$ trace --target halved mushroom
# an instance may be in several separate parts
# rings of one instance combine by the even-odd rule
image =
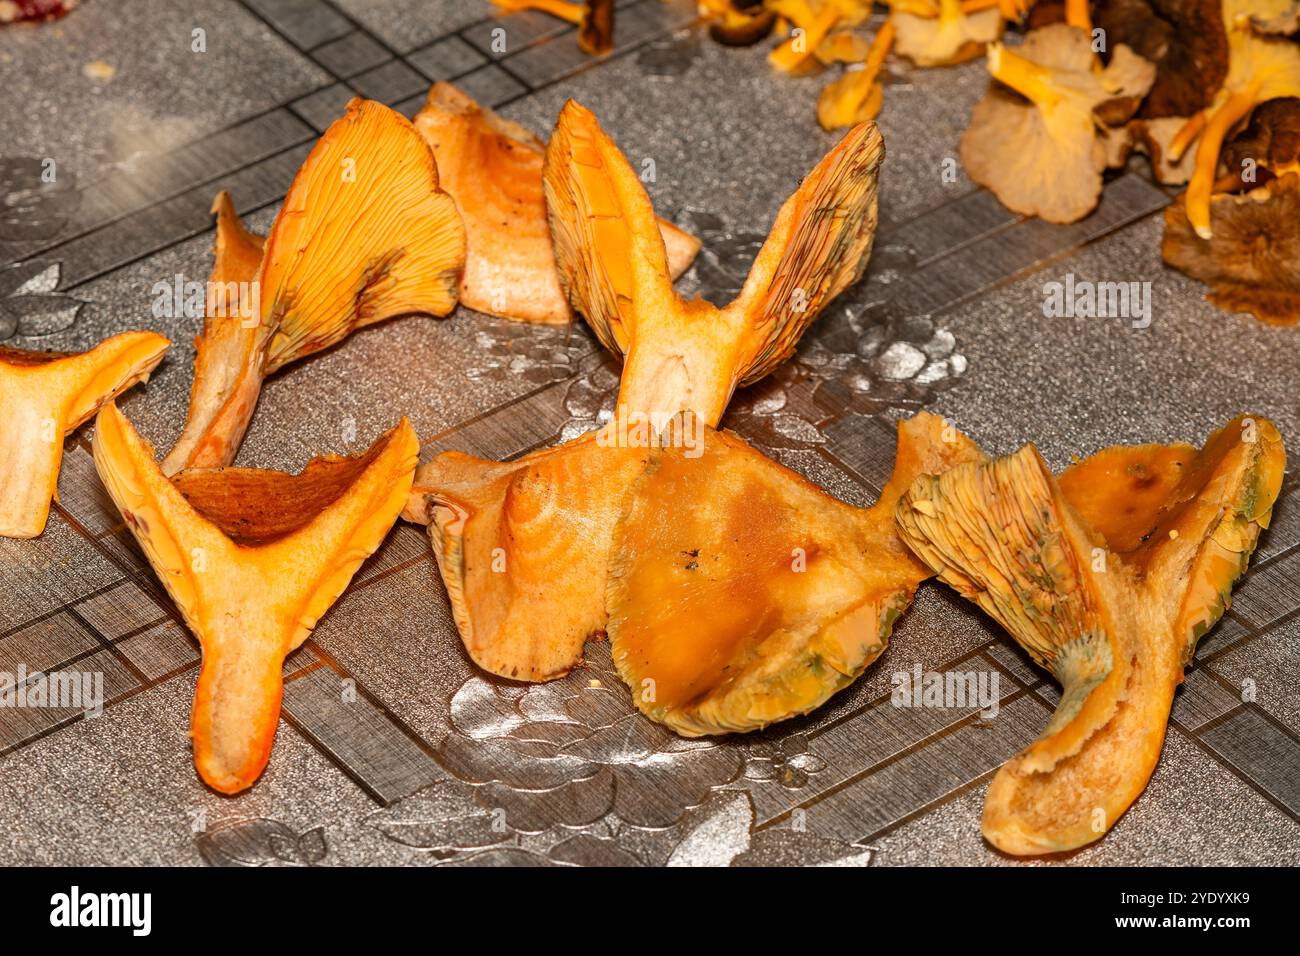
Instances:
[[[1217,193],[1211,200],[1212,239],[1203,239],[1193,230],[1181,202],[1166,207],[1162,254],[1165,262],[1212,287],[1206,298],[1221,309],[1236,312],[1247,312],[1270,324],[1293,324],[1300,320],[1300,172],[1290,172],[1244,194]]]
[[[897,521],[902,538],[939,577],[998,621],[1063,686],[1059,706],[1041,737],[1000,769],[985,796],[984,836],[1003,852],[1025,855],[1072,850],[1101,838],[1142,792],[1158,760],[1174,693],[1199,639],[1220,618],[1278,495],[1286,462],[1282,441],[1271,421],[1242,415],[1211,436],[1201,451],[1182,444],[1107,448],[1054,478],[1033,445],[988,464],[959,466],[936,478],[920,478],[898,504]]]
[[[408,495],[419,451],[414,431],[405,419],[360,456],[315,458],[299,475],[244,468],[196,469],[169,481],[155,462],[153,452],[111,403],[97,416],[93,458],[102,481],[203,650],[203,661],[195,696],[192,731],[196,767],[203,781],[221,793],[234,794],[252,785],[268,762],[280,712],[283,658],[303,642],[393,525]]]
[[[875,230],[877,176],[884,148],[873,124],[852,129],[807,177],[782,208],[739,296],[724,309],[699,299],[684,303],[672,290],[663,241],[648,197],[634,172],[589,111],[570,101],[562,111],[547,151],[546,194],[560,277],[569,297],[608,348],[626,357],[615,419],[600,431],[503,465],[448,452],[420,470],[406,515],[427,524],[463,641],[475,663],[494,673],[526,681],[560,677],[579,662],[585,641],[605,626],[604,580],[612,535],[627,489],[643,466],[655,433],[678,412],[689,409],[708,425],[717,423],[735,387],[762,377],[789,356],[802,332],[832,298],[863,274]]]
[[[1114,47],[1109,65],[1096,71],[1089,34],[1065,24],[1055,24],[1029,32],[1016,53],[996,42],[989,47],[988,69],[996,81],[977,105],[961,144],[962,159],[970,178],[993,191],[1004,205],[1019,213],[1038,216],[1050,222],[1074,222],[1095,208],[1102,191],[1102,176],[1110,156],[1099,128],[1121,126],[1131,117],[1154,79],[1155,67],[1123,45]]]
[[[899,424],[895,470],[876,505],[862,510],[843,503],[727,432],[701,430],[688,412],[663,434],[695,437],[694,441],[668,441],[653,450],[627,497],[627,508],[615,531],[606,595],[613,659],[641,712],[685,736],[750,731],[813,710],[858,677],[886,648],[893,621],[909,606],[915,587],[932,573],[906,550],[894,527],[896,502],[919,475],[939,473],[954,465],[984,460],[974,444],[938,417],[923,413]]]
[[[466,232],[467,258],[459,289],[460,303],[477,311],[523,321],[564,324],[574,317],[559,283],[547,220],[542,180],[545,145],[523,127],[483,107],[448,82],[435,83],[413,123],[435,155],[442,186],[456,202]],[[658,224],[667,249],[670,274],[674,280],[689,267],[700,247],[697,239],[661,218]]]
[[[456,291],[465,262],[465,232],[453,199],[440,189],[432,152],[404,117],[380,103],[356,98],[315,146],[296,176],[265,243],[242,228],[228,199],[219,196],[213,208],[217,215],[216,255],[203,334],[198,338],[195,375],[186,427],[162,465],[165,473],[231,464],[251,419],[264,378],[292,362],[338,343],[357,328],[415,312],[446,316],[456,305]]]
[[[55,497],[65,437],[95,414],[101,406],[137,382],[145,382],[171,343],[165,337],[151,332],[135,331],[115,335],[83,353],[36,352],[0,345],[0,537],[33,538],[44,532],[51,501]]]
[[[506,12],[520,12],[526,10],[536,10],[564,20],[578,27],[578,44],[583,51],[592,55],[602,55],[613,50],[615,7],[614,0],[493,0],[497,7]]]
[[[939,0],[937,17],[925,17],[897,10],[891,14],[890,20],[897,32],[896,51],[919,66],[926,67],[949,65],[965,62],[983,54],[987,45],[998,40],[1003,32],[1002,12],[996,5],[968,13],[963,10],[961,0]]]
[[[1228,22],[1230,61],[1228,75],[1212,106],[1202,114],[1204,121],[1200,123],[1195,166],[1185,197],[1187,217],[1197,234],[1204,239],[1211,239],[1210,202],[1219,169],[1221,151],[1226,138],[1240,122],[1250,115],[1257,105],[1273,99],[1300,96],[1300,44],[1286,38],[1258,35],[1234,13],[1239,4],[1225,4],[1225,18]],[[1249,13],[1251,4],[1240,4]]]

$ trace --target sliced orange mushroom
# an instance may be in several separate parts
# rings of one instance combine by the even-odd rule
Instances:
[[[83,353],[38,352],[0,346],[0,537],[35,538],[44,531],[52,498],[56,496],[65,436],[89,419],[103,405],[134,384],[146,381],[171,343],[165,337],[151,332],[135,331],[115,335]]]
[[[751,731],[813,710],[857,678],[886,649],[893,621],[908,607],[918,584],[932,573],[904,547],[895,529],[894,513],[898,500],[920,474],[937,474],[957,464],[984,460],[976,445],[938,417],[923,413],[899,424],[895,470],[876,505],[862,510],[841,502],[728,433],[699,428],[688,412],[664,433],[672,438],[653,450],[627,497],[628,506],[616,529],[607,589],[608,629],[614,661],[641,712],[685,736]]]
[[[1088,214],[1100,200],[1103,173],[1112,155],[1098,127],[1120,127],[1131,117],[1154,79],[1155,67],[1121,44],[1114,48],[1108,66],[1094,71],[1092,45],[1086,32],[1061,23],[1031,31],[1016,52],[998,43],[990,45],[987,64],[995,82],[977,106],[961,143],[961,157],[971,179],[989,188],[1008,209],[1054,222],[1073,222]]]
[[[1231,14],[1232,4],[1225,7],[1229,35],[1229,71],[1223,86],[1208,113],[1198,140],[1194,172],[1189,183],[1185,199],[1187,218],[1198,235],[1204,239],[1212,238],[1210,202],[1219,171],[1222,148],[1230,133],[1261,103],[1278,98],[1300,96],[1300,44],[1287,38],[1258,35],[1249,28],[1249,23],[1238,23]]]
[[[1002,12],[995,6],[967,13],[963,9],[961,0],[939,0],[937,17],[924,17],[896,10],[890,19],[897,32],[896,48],[898,53],[921,67],[951,65],[971,60],[983,54],[987,45],[998,40],[1003,32]]]
[[[589,111],[571,102],[562,111],[547,151],[546,190],[559,274],[571,300],[607,347],[626,357],[615,418],[602,430],[506,464],[446,453],[420,470],[406,516],[427,524],[463,642],[474,662],[492,673],[527,681],[558,678],[580,662],[584,642],[605,627],[605,572],[614,528],[628,488],[642,468],[657,429],[685,408],[716,425],[735,387],[764,376],[789,355],[801,333],[832,298],[863,274],[875,230],[877,176],[884,148],[873,124],[852,129],[785,202],[738,298],[721,309],[699,298],[685,303],[673,292],[663,243],[650,202],[636,175]]]
[[[1211,286],[1207,298],[1219,308],[1235,312],[1247,312],[1270,324],[1294,324],[1300,321],[1300,172],[1289,172],[1241,195],[1221,193],[1211,199],[1212,239],[1203,239],[1193,230],[1181,202],[1166,208],[1162,255],[1166,263]]]
[[[1158,761],[1174,692],[1199,640],[1223,614],[1262,528],[1266,528],[1284,476],[1285,450],[1275,426],[1264,418],[1241,416],[1213,434],[1200,451],[1183,444],[1108,448],[1071,467],[1057,480],[1032,445],[988,464],[959,466],[938,477],[919,479],[899,504],[896,517],[902,538],[939,577],[998,621],[1063,686],[1060,704],[1041,737],[999,769],[985,797],[984,836],[1003,852],[1026,855],[1073,850],[1101,838],[1143,791]]]
[[[559,283],[547,220],[542,180],[545,145],[523,127],[482,106],[448,82],[435,83],[413,124],[434,152],[443,188],[456,200],[467,235],[467,258],[459,290],[460,303],[477,311],[523,321],[562,324],[574,318]],[[667,250],[671,276],[675,279],[691,265],[700,246],[697,239],[661,218],[659,226]]]
[[[203,333],[198,339],[195,375],[186,427],[162,465],[166,474],[232,463],[252,416],[263,379],[286,365],[340,342],[359,327],[415,312],[442,316],[452,311],[465,258],[465,233],[453,199],[440,189],[432,152],[406,119],[381,103],[352,99],[344,116],[331,125],[299,170],[265,243],[243,229],[228,199],[218,196],[216,254],[211,289],[224,295],[211,295]]]
[[[418,455],[418,441],[406,419],[358,457],[317,457],[298,475],[258,469],[223,468],[188,470],[173,482],[156,465],[152,450],[115,406],[109,404],[97,417],[93,456],[101,479],[202,649],[203,661],[194,699],[192,733],[196,768],[204,783],[229,795],[249,788],[267,765],[280,714],[283,659],[304,641],[394,523],[408,495]]]

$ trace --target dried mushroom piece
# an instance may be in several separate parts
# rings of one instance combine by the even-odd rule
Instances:
[[[417,437],[405,419],[360,456],[316,458],[297,476],[262,469],[220,468],[188,471],[172,482],[156,465],[152,451],[116,407],[109,404],[97,417],[93,456],[102,481],[203,650],[203,662],[195,694],[192,733],[196,768],[206,784],[229,795],[251,787],[268,761],[280,714],[283,658],[303,642],[393,525],[408,495],[418,455]]]
[[[1103,0],[1093,6],[1096,27],[1104,31],[1107,47],[1123,44],[1156,66],[1155,80],[1138,113],[1141,118],[1189,117],[1210,105],[1228,73],[1229,60],[1228,41],[1223,18],[1221,0]]]
[[[1285,453],[1277,429],[1266,419],[1241,416],[1211,436],[1201,451],[1182,444],[1109,448],[1079,463],[1055,480],[1033,445],[988,464],[956,467],[939,477],[919,479],[899,504],[896,517],[902,538],[938,576],[997,620],[1062,686],[1061,700],[1043,735],[1000,769],[985,796],[984,837],[1004,852],[1026,855],[1072,850],[1101,838],[1142,792],[1158,761],[1173,695],[1200,637],[1214,625],[1229,602],[1232,585],[1244,571],[1260,529],[1266,527],[1284,475]]]
[[[1223,144],[1231,132],[1261,104],[1274,99],[1300,96],[1300,43],[1284,38],[1258,36],[1246,26],[1238,25],[1234,11],[1240,4],[1249,12],[1250,4],[1226,3],[1225,16],[1229,23],[1230,62],[1228,75],[1213,105],[1201,115],[1201,121],[1188,125],[1192,134],[1199,130],[1194,171],[1185,198],[1187,217],[1198,235],[1205,240],[1212,237],[1210,214],[1211,197],[1218,175]]]
[[[30,351],[0,345],[0,537],[27,539],[39,536],[46,526],[51,501],[56,495],[65,436],[91,418],[100,407],[136,383],[147,381],[171,343],[165,337],[151,332],[133,331],[110,337],[84,353],[64,353]]]
[[[1217,193],[1211,202],[1212,239],[1202,239],[1190,224],[1184,206],[1178,202],[1166,208],[1162,255],[1166,263],[1211,286],[1207,299],[1223,310],[1249,313],[1270,324],[1293,324],[1300,320],[1300,173],[1289,172],[1246,194]]]
[[[450,83],[435,83],[413,124],[435,154],[442,187],[456,202],[466,232],[467,254],[459,291],[460,303],[477,311],[523,321],[562,324],[574,317],[559,283],[548,225],[542,182],[545,145],[523,127],[483,107]],[[700,247],[697,239],[663,219],[658,220],[673,280],[689,267]]]
[[[1229,175],[1235,175],[1244,187],[1248,188],[1289,172],[1300,172],[1300,97],[1283,97],[1263,103],[1252,112],[1248,124],[1224,146],[1221,157]]]
[[[699,443],[672,441],[652,450],[643,471],[627,495],[627,509],[616,529],[606,594],[613,659],[641,712],[685,736],[751,731],[811,711],[856,679],[886,648],[893,622],[908,606],[917,585],[932,573],[909,553],[896,533],[893,514],[898,500],[917,476],[984,459],[973,443],[939,418],[923,413],[899,424],[896,467],[878,502],[866,510],[847,505],[728,433],[699,428],[688,413],[664,434],[695,436]]]
[[[452,198],[440,189],[432,152],[404,117],[380,103],[356,98],[315,146],[296,176],[265,242],[244,230],[228,201],[218,197],[216,255],[211,289],[230,290],[224,297],[211,296],[203,333],[198,339],[195,375],[186,427],[162,466],[168,475],[190,468],[220,466],[232,462],[251,419],[263,379],[284,366],[340,342],[357,328],[413,312],[444,316],[453,309],[465,255],[465,232]],[[263,246],[260,259],[252,269],[259,245]]]
[[[976,107],[961,143],[961,156],[970,178],[993,191],[1002,203],[1014,211],[1059,223],[1073,222],[1088,214],[1100,200],[1103,173],[1111,156],[1101,129],[1122,126],[1132,115],[1154,79],[1155,67],[1125,46],[1116,46],[1106,68],[1096,71],[1089,36],[1081,30],[1064,24],[1055,24],[1030,32],[1016,53],[997,42],[989,47],[988,69],[996,81]]]
[[[898,53],[921,67],[952,65],[973,59],[983,54],[987,45],[998,40],[1002,35],[1003,21],[1000,9],[992,7],[969,13],[963,11],[961,0],[939,0],[937,17],[925,17],[897,10],[891,14],[890,20],[897,32],[896,48]]]
[[[679,410],[692,409],[707,424],[716,424],[736,386],[765,375],[789,355],[803,330],[823,307],[865,270],[876,222],[876,185],[884,148],[874,125],[851,130],[808,176],[782,208],[738,298],[723,310],[699,298],[685,303],[674,293],[651,204],[635,174],[588,110],[570,102],[561,113],[547,152],[546,191],[557,262],[569,298],[608,348],[626,357],[615,419],[599,431],[505,464],[446,453],[420,470],[406,516],[429,525],[431,538],[464,645],[479,667],[523,681],[560,677],[579,662],[584,642],[605,627],[604,578],[613,532],[627,489],[641,469],[656,431]]]

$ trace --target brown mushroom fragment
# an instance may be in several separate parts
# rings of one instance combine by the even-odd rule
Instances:
[[[432,85],[425,103],[413,121],[416,129],[434,152],[442,188],[454,199],[466,232],[467,249],[465,265],[459,288],[459,301],[468,309],[528,322],[566,324],[574,318],[560,285],[548,226],[542,180],[545,144],[523,127],[482,106],[451,84],[440,82]],[[662,218],[658,224],[666,246],[670,273],[674,280],[689,267],[700,247],[697,239]]]
[[[987,66],[995,81],[977,106],[961,143],[961,156],[970,178],[993,191],[1003,204],[1014,211],[1058,223],[1073,222],[1088,214],[1100,200],[1103,173],[1110,157],[1100,128],[1122,126],[1132,115],[1154,79],[1155,67],[1123,45],[1115,47],[1108,66],[1094,71],[1091,44],[1087,33],[1063,23],[1031,31],[1015,52],[999,43],[990,45]]]
[[[1300,97],[1285,97],[1264,102],[1253,111],[1246,126],[1224,146],[1220,159],[1228,172],[1239,180],[1242,187],[1248,189],[1291,171],[1300,172]]]
[[[672,291],[665,250],[648,197],[636,175],[589,111],[570,101],[562,111],[547,151],[545,185],[557,263],[566,293],[607,348],[626,356],[615,419],[599,431],[505,464],[448,452],[421,469],[406,514],[427,524],[463,642],[475,662],[492,673],[527,681],[560,677],[579,662],[584,642],[606,626],[604,591],[611,537],[628,487],[643,466],[656,433],[679,411],[692,410],[705,424],[716,424],[736,386],[759,379],[790,355],[801,333],[831,299],[863,274],[876,224],[876,184],[884,146],[872,124],[852,129],[806,178],[782,208],[739,296],[723,309],[698,298],[685,303]]]
[[[165,337],[151,332],[136,331],[114,335],[83,353],[34,352],[0,345],[0,537],[33,538],[44,532],[51,501],[55,497],[66,435],[91,418],[101,406],[138,382],[146,382],[171,343]]]
[[[1137,115],[1142,118],[1189,117],[1210,105],[1227,75],[1229,62],[1228,43],[1220,0],[1102,0],[1094,6],[1094,24],[1103,31],[1108,49],[1122,43],[1156,66],[1155,80]]]
[[[613,659],[641,712],[685,736],[751,731],[812,710],[851,683],[886,649],[893,622],[908,607],[917,585],[931,574],[899,540],[892,517],[898,500],[916,477],[984,458],[972,442],[936,416],[921,413],[899,424],[895,470],[876,504],[863,510],[843,503],[727,432],[702,430],[688,412],[664,435],[693,436],[695,441],[667,440],[653,450],[627,497],[627,507],[615,531],[606,595]]]
[[[1288,172],[1244,194],[1218,193],[1211,200],[1212,237],[1204,240],[1192,227],[1181,202],[1166,207],[1162,255],[1166,263],[1211,286],[1206,298],[1224,311],[1247,312],[1270,324],[1294,324],[1300,320],[1300,172]]]
[[[206,784],[229,795],[250,787],[267,764],[279,719],[284,658],[304,641],[394,523],[408,495],[418,455],[417,437],[405,419],[360,456],[317,458],[296,475],[258,469],[224,468],[189,470],[172,482],[158,467],[151,450],[112,403],[97,416],[93,456],[101,479],[202,649],[203,659],[195,695],[191,729],[196,769]]]
[[[1095,841],[1108,831],[1144,789],[1158,761],[1174,693],[1198,641],[1222,615],[1262,528],[1267,527],[1282,481],[1286,455],[1277,429],[1265,418],[1241,416],[1214,433],[1200,451],[1183,444],[1108,448],[1070,468],[1057,481],[1033,445],[988,464],[958,466],[937,477],[920,478],[897,506],[900,536],[939,577],[998,621],[1062,686],[1061,700],[1041,737],[999,769],[986,794],[983,835],[1001,851],[1021,855],[1068,851]]]
[[[358,328],[398,316],[419,313],[446,315],[453,309],[465,257],[465,233],[453,199],[440,189],[432,152],[404,117],[380,103],[356,98],[317,143],[298,172],[271,229],[255,271],[250,271],[261,240],[242,229],[228,200],[215,202],[218,224],[212,289],[236,291],[210,296],[203,333],[196,341],[198,353],[186,427],[162,466],[168,475],[190,468],[231,464],[251,419],[263,379],[284,366],[340,342]]]
[[[983,54],[987,45],[1000,39],[1003,28],[1002,12],[995,6],[969,13],[964,12],[961,0],[939,0],[937,17],[925,17],[897,10],[891,13],[890,21],[897,32],[896,51],[920,67],[952,65],[973,59]]]

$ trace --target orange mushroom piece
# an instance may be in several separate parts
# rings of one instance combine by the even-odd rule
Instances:
[[[578,42],[581,49],[590,55],[602,55],[613,50],[615,10],[614,0],[493,0],[497,7],[506,12],[519,12],[527,10],[536,10],[566,21],[578,27]]]
[[[869,46],[859,68],[845,71],[839,78],[826,86],[819,96],[817,111],[818,123],[827,131],[872,120],[878,115],[883,103],[883,87],[880,81],[880,73],[894,40],[895,29],[891,19],[878,29]]]
[[[135,331],[114,335],[83,353],[39,352],[0,346],[0,481],[0,536],[24,539],[40,536],[47,522],[51,500],[56,496],[65,436],[95,415],[99,408],[136,383],[146,382],[170,345],[169,340],[153,332]]]
[[[877,502],[866,510],[845,504],[729,433],[705,429],[694,442],[675,439],[698,431],[688,412],[653,451],[627,496],[628,507],[616,527],[606,594],[612,656],[640,711],[685,737],[751,731],[813,710],[852,682],[886,649],[894,620],[908,608],[917,585],[932,573],[905,548],[893,524],[896,504],[917,477],[984,458],[974,444],[941,419],[923,412],[899,424],[895,470]]]
[[[1239,123],[1250,115],[1257,105],[1276,98],[1300,96],[1300,44],[1288,38],[1256,34],[1241,17],[1250,12],[1250,4],[1228,2],[1224,8],[1229,36],[1229,71],[1222,88],[1205,116],[1197,145],[1195,168],[1189,183],[1185,199],[1187,217],[1197,235],[1207,240],[1213,237],[1210,205],[1224,141]]]
[[[896,48],[898,53],[921,67],[952,65],[973,59],[983,54],[987,45],[998,40],[1003,32],[1003,15],[996,5],[966,12],[960,0],[939,0],[937,16],[930,17],[895,9],[889,19],[897,31]]]
[[[476,664],[499,676],[536,681],[559,677],[580,662],[584,641],[604,628],[606,568],[614,530],[627,489],[645,465],[655,433],[680,410],[692,410],[705,424],[717,424],[736,386],[760,379],[790,355],[801,333],[834,296],[862,276],[876,226],[876,190],[883,145],[874,124],[856,127],[816,166],[782,208],[739,296],[723,309],[698,298],[684,303],[672,290],[665,249],[649,198],[632,169],[589,111],[570,101],[561,113],[547,150],[546,196],[560,277],[567,294],[606,347],[625,357],[616,416],[604,429],[503,464],[448,451],[420,469],[406,516],[427,525],[463,643]]]
[[[258,469],[222,468],[188,470],[173,481],[163,474],[147,444],[112,403],[97,416],[93,458],[102,481],[202,649],[203,659],[195,695],[191,729],[196,767],[205,784],[229,795],[250,787],[268,763],[281,707],[283,662],[288,653],[300,646],[345,588],[364,560],[378,548],[399,514],[408,495],[418,457],[418,441],[406,419],[359,456],[316,458],[298,475]]]
[[[196,341],[198,353],[186,427],[162,465],[165,473],[231,464],[251,420],[263,380],[284,366],[340,342],[358,328],[398,316],[421,312],[441,316],[452,311],[465,259],[465,233],[453,199],[440,189],[433,153],[404,117],[380,103],[356,98],[318,142],[299,171],[265,242],[243,229],[227,197],[219,196],[213,207],[218,219],[214,266],[203,333]]]
[[[459,301],[466,307],[485,313],[528,322],[566,324],[574,318],[560,285],[547,221],[542,179],[545,145],[523,127],[487,109],[449,83],[435,83],[413,123],[435,155],[442,186],[456,202],[466,233],[467,257],[459,288]],[[658,224],[667,249],[670,274],[675,279],[688,268],[699,250],[699,240],[661,218]]]
[[[1117,45],[1105,70],[1094,70],[1091,41],[1084,31],[1059,23],[1031,31],[1016,52],[996,42],[989,47],[987,67],[995,82],[977,105],[961,142],[961,158],[970,178],[993,191],[1001,202],[1014,211],[1060,223],[1077,221],[1091,211],[1100,199],[1103,173],[1112,157],[1101,130],[1121,126],[1133,115],[1154,79],[1155,67],[1123,45]]]
[[[1060,703],[1042,735],[998,771],[986,795],[982,832],[996,848],[1016,856],[1068,851],[1100,839],[1144,790],[1158,760],[1175,691],[1200,639],[1222,616],[1262,529],[1267,527],[1283,478],[1285,451],[1277,428],[1266,419],[1242,415],[1214,433],[1200,450],[1184,444],[1116,447],[1103,450],[1054,477],[1033,445],[987,464],[958,466],[939,476],[920,478],[898,504],[897,521],[902,540],[944,581],[999,622],[1063,686]]]

